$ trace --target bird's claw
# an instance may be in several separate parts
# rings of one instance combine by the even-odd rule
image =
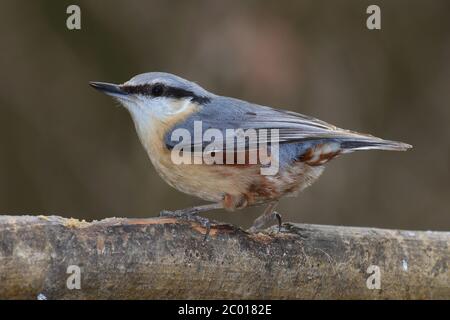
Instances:
[[[197,215],[199,211],[195,210],[186,209],[184,210],[178,210],[172,211],[164,210],[160,212],[159,216],[162,217],[172,217],[182,219],[190,222],[194,222],[198,223],[203,226],[206,230],[205,236],[204,237],[204,241],[206,241],[210,233],[211,228],[211,224],[209,220],[209,219]]]
[[[247,231],[251,233],[254,233],[262,229],[263,226],[268,222],[276,219],[278,226],[278,232],[281,232],[282,226],[282,215],[275,211],[270,214],[261,217],[255,221],[255,222]]]
[[[279,212],[274,211],[273,214],[276,219],[278,223],[278,232],[281,232],[282,224],[282,218],[281,214],[277,213]]]

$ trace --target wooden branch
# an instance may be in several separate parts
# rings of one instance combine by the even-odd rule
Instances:
[[[237,298],[258,299],[284,298],[391,299],[450,299],[449,256],[450,232],[420,232],[312,225],[285,224],[282,234],[271,228],[262,233],[251,234],[227,224],[213,223],[209,238],[204,242],[205,229],[198,223],[170,218],[130,219],[112,218],[90,223],[58,217],[0,216],[0,299],[34,299],[38,297],[50,299],[201,299]],[[81,289],[68,289],[66,280],[73,275],[66,272],[70,265],[79,266],[81,273]],[[369,289],[367,285],[371,264],[370,272],[375,272],[369,280],[369,287],[376,287],[377,282],[373,277],[380,275],[380,289]]]

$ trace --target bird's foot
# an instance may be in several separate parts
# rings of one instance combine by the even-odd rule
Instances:
[[[278,225],[278,232],[281,232],[282,222],[282,218],[281,214],[276,211],[274,211],[269,214],[265,214],[259,217],[255,220],[253,224],[247,231],[251,233],[254,233],[260,231],[264,225],[271,221],[276,220]]]
[[[194,207],[195,208],[190,208],[179,210],[172,211],[164,210],[160,212],[159,216],[162,217],[170,217],[182,219],[190,222],[194,222],[198,223],[203,226],[206,230],[205,236],[204,237],[204,241],[206,240],[210,232],[211,226],[210,220],[204,217],[198,216],[199,210],[198,210]]]

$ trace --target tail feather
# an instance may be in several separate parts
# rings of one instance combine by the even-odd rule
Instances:
[[[380,150],[401,151],[405,151],[413,147],[408,144],[401,142],[379,139],[374,137],[373,139],[350,139],[342,141],[340,145],[341,149],[348,152],[363,150]]]

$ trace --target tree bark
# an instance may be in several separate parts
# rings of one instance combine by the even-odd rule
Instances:
[[[211,233],[205,241],[205,228],[199,223],[171,218],[130,219],[111,218],[92,223],[53,216],[0,216],[0,299],[157,299],[401,299],[450,299],[449,256],[450,232],[403,231],[366,228],[289,224],[284,224],[281,234],[274,227],[253,235],[228,224],[212,222]],[[78,275],[71,265],[80,268],[80,289],[73,288]]]

